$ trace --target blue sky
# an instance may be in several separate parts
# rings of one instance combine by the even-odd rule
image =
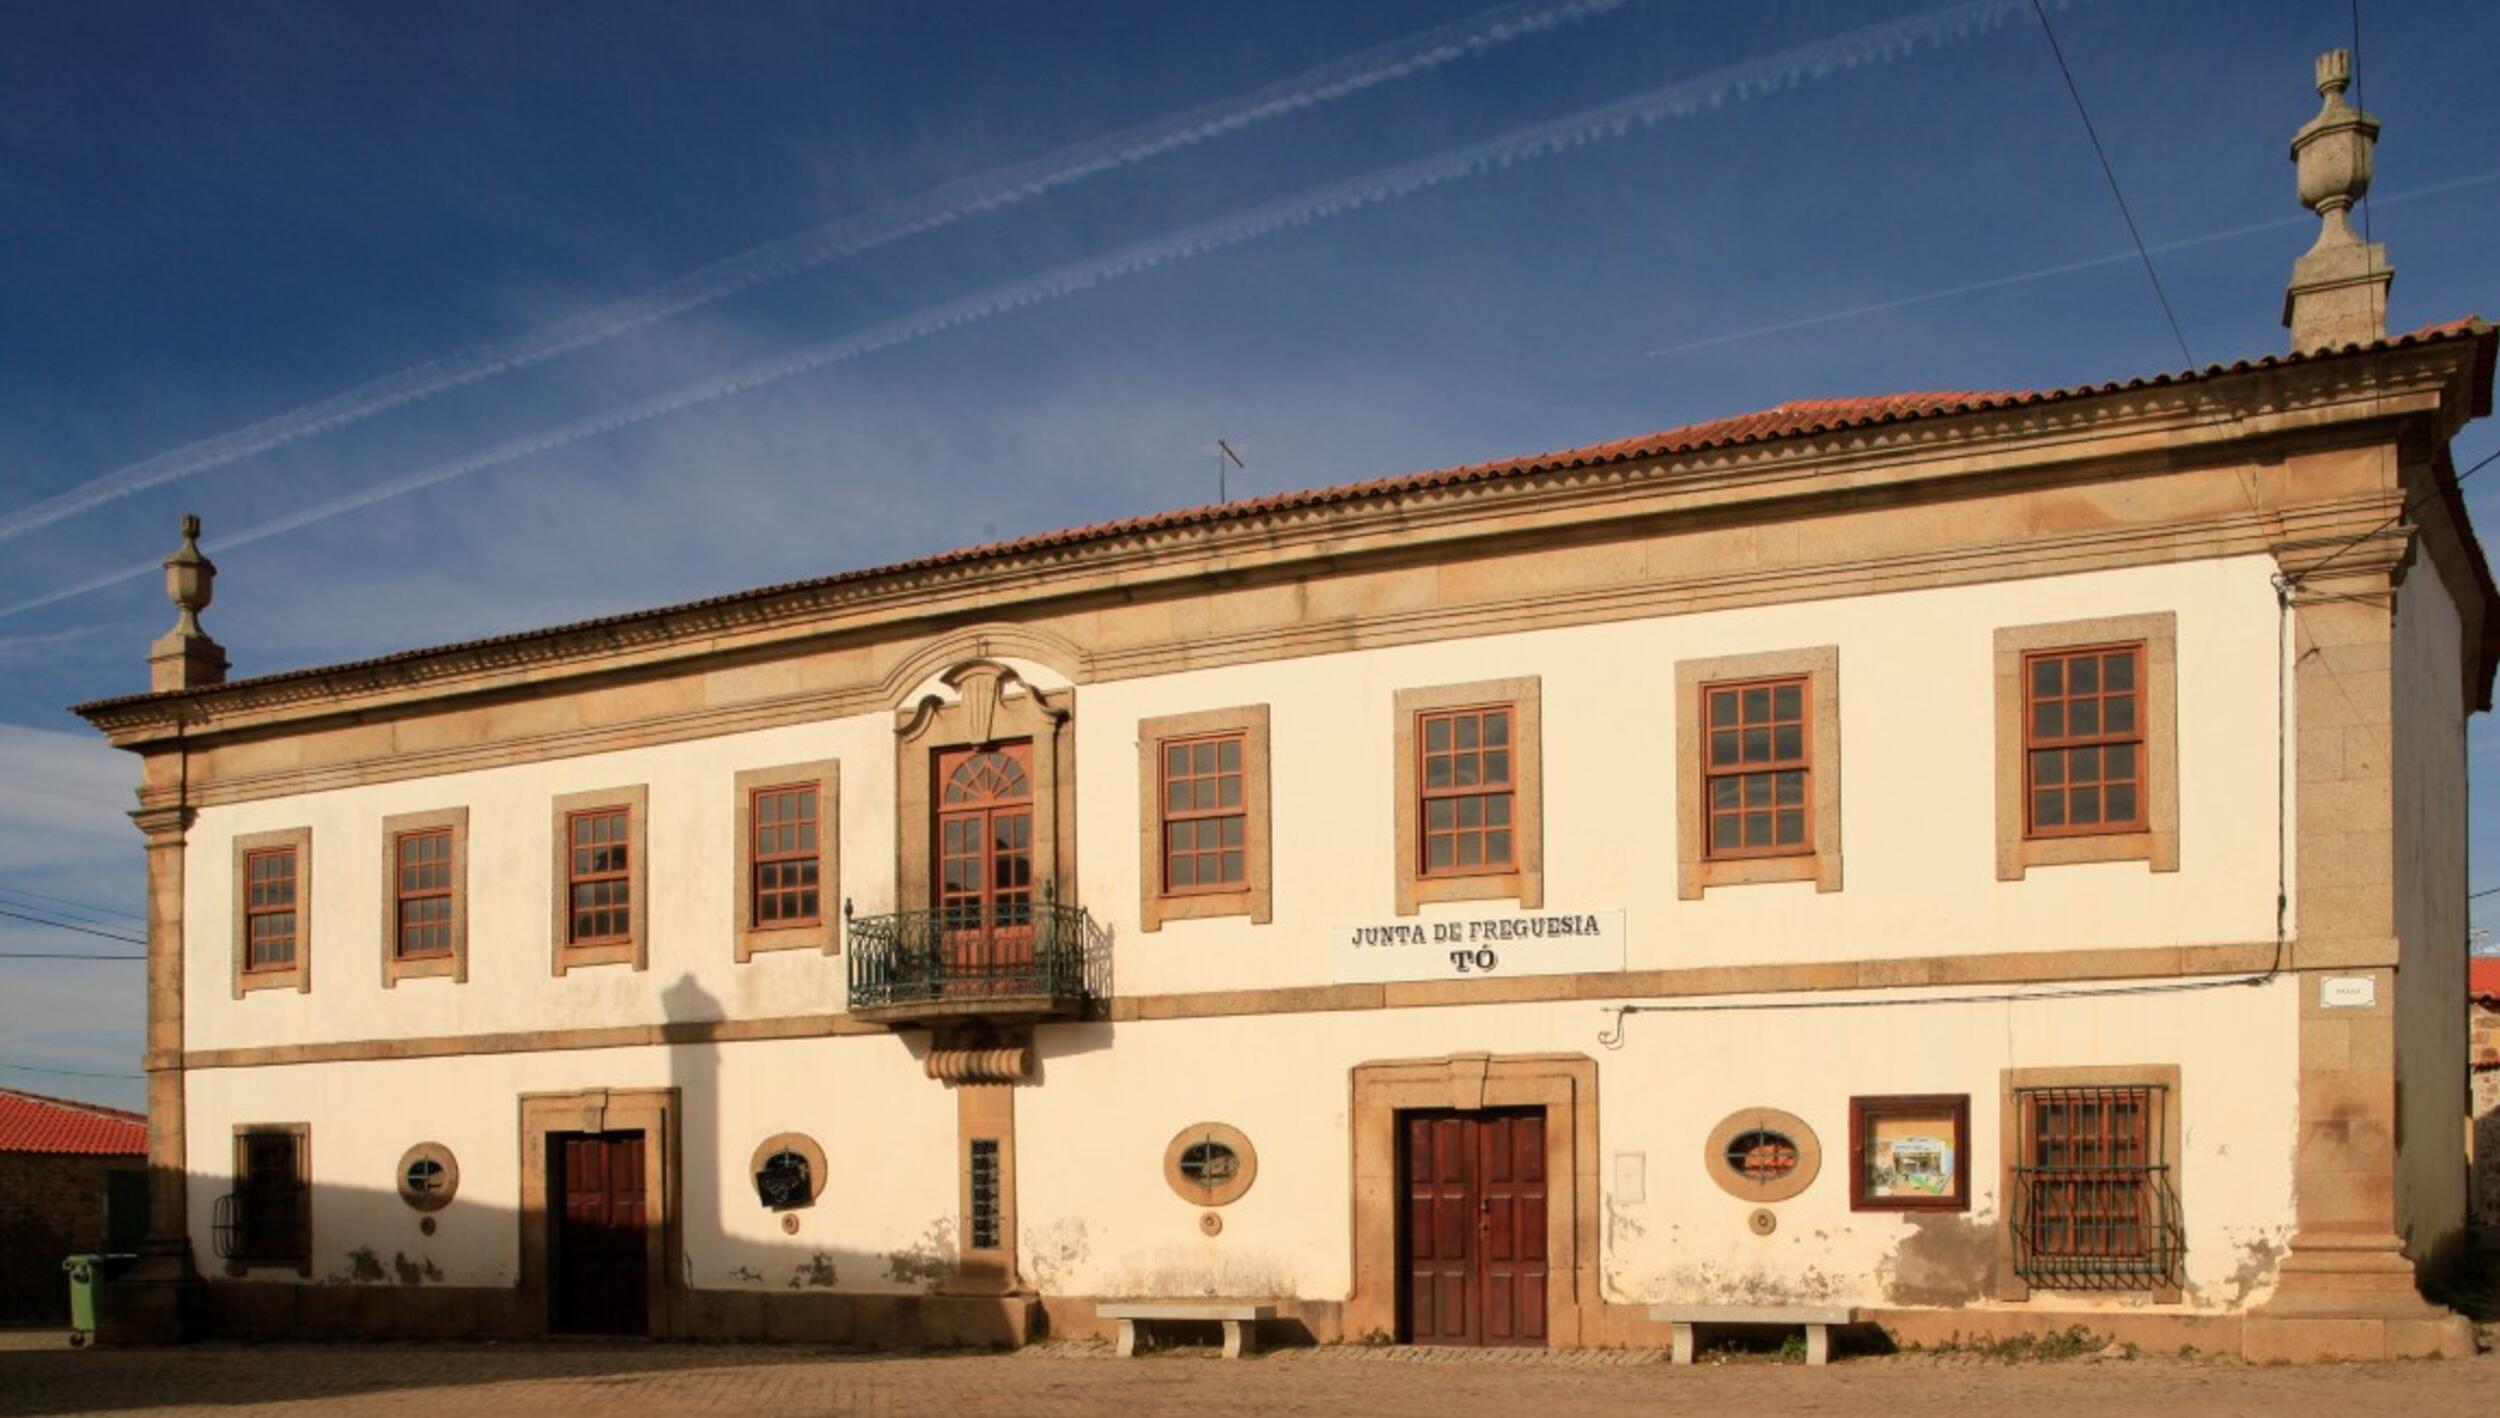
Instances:
[[[200,511],[216,541],[403,481],[442,480],[225,550],[212,628],[247,675],[660,603],[1211,497],[1218,436],[1247,451],[1233,490],[1255,494],[1608,439],[1799,398],[1917,389],[2042,387],[2166,370],[2182,363],[2029,6],[1646,0],[1212,6],[966,3],[49,5],[0,1],[0,201],[13,260],[0,286],[0,907],[31,893],[138,911],[140,840],[121,818],[135,773],[63,707],[144,686],[144,645],[171,621],[153,575],[46,599],[161,558],[181,510]],[[2069,0],[2051,16],[2199,363],[2281,350],[2280,289],[2314,228],[2295,203],[2287,137],[2312,111],[2311,56],[2352,40],[2349,0]],[[2500,6],[2379,1],[2362,7],[2364,101],[2387,124],[2370,222],[2396,265],[2396,326],[2500,312],[2500,101],[2480,67],[2500,46]],[[132,1074],[142,1013],[136,966],[0,960],[0,1065]],[[0,1082],[136,1104],[136,1080],[0,1070]],[[2476,884],[2500,884],[2500,798],[2476,795]],[[127,948],[0,918],[0,950]],[[203,441],[257,427],[259,451],[227,458]],[[2497,477],[2468,486],[2478,517],[2500,517]],[[2500,444],[2480,426],[2457,449],[2468,462]],[[354,416],[309,432],[304,407]],[[2476,721],[2475,766],[2500,743]]]

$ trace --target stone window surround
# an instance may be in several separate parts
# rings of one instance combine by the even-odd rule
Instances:
[[[246,1173],[246,1140],[254,1135],[285,1134],[295,1139],[302,1253],[295,1259],[261,1259],[240,1256],[228,1258],[223,1268],[228,1276],[241,1277],[256,1269],[292,1270],[300,1276],[309,1277],[313,1274],[312,1251],[314,1193],[310,1152],[311,1125],[305,1122],[236,1124],[232,1128],[234,1192],[240,1193]]]
[[[1544,898],[1542,839],[1541,676],[1527,676],[1397,690],[1393,708],[1395,890],[1397,915],[1412,916],[1426,903],[1515,898],[1523,910],[1542,909]],[[1506,705],[1512,709],[1514,866],[1511,871],[1428,877],[1422,872],[1417,727],[1419,716],[1430,712]]]
[[[839,761],[831,758],[800,763],[744,770],[735,775],[734,822],[737,877],[733,893],[733,932],[735,960],[741,964],[762,952],[813,948],[827,955],[838,953],[841,943],[839,856]],[[817,792],[818,919],[814,922],[796,925],[759,926],[752,918],[754,899],[754,845],[753,796],[758,790],[786,786],[812,786]]]
[[[2176,645],[2176,613],[2162,612],[1997,628],[1994,639],[1997,879],[2022,880],[2029,868],[2085,862],[2144,860],[2154,872],[2174,872],[2180,869]],[[2026,835],[2023,663],[2025,655],[2034,651],[2141,641],[2144,651],[2141,723],[2144,731],[2143,830],[2033,838]]]
[[[459,1169],[455,1155],[444,1144],[428,1141],[411,1146],[401,1157],[395,1175],[395,1186],[402,1202],[423,1214],[443,1210],[456,1196],[459,1183]],[[408,1174],[414,1163],[431,1160],[442,1167],[442,1186],[436,1191],[424,1193],[415,1192],[409,1185]]]
[[[381,971],[384,988],[392,988],[403,979],[449,976],[457,985],[468,979],[468,807],[462,806],[435,811],[386,816],[382,823],[381,854]],[[450,951],[443,955],[402,958],[397,954],[398,916],[398,842],[405,833],[449,829],[451,878]]]
[[[1140,921],[1143,932],[1158,932],[1166,921],[1247,915],[1253,924],[1270,924],[1273,916],[1269,705],[1253,705],[1143,718],[1138,729],[1139,761]],[[1168,893],[1164,886],[1163,819],[1161,749],[1168,740],[1237,733],[1243,738],[1243,774],[1245,875],[1242,887],[1229,890]]]
[[[232,998],[242,1000],[248,992],[290,988],[305,994],[311,990],[313,881],[312,828],[300,827],[239,835],[232,840]],[[293,963],[283,968],[247,971],[248,859],[253,852],[292,847],[295,854],[295,935]]]
[[[774,1133],[758,1144],[751,1156],[747,1174],[749,1193],[754,1194],[753,1180],[771,1157],[785,1151],[794,1152],[806,1160],[809,1170],[809,1189],[806,1198],[788,1209],[794,1210],[813,1206],[824,1190],[827,1180],[827,1157],[821,1145],[807,1133],[793,1131]]]
[[[952,703],[932,692],[896,710],[896,896],[891,910],[928,910],[933,903],[933,759],[947,748],[984,746],[1017,740],[1031,740],[1034,814],[1033,873],[1037,891],[1047,885],[1063,903],[1075,901],[1075,810],[1073,748],[1074,687],[1047,691],[1023,679],[1012,667],[978,657],[949,668],[940,680],[958,696]]]
[[[1701,1152],[1704,1168],[1714,1183],[1730,1195],[1744,1201],[1759,1204],[1790,1200],[1805,1191],[1818,1177],[1822,1161],[1821,1143],[1813,1128],[1795,1114],[1775,1108],[1753,1107],[1732,1112],[1710,1132]],[[1730,1168],[1725,1155],[1737,1136],[1756,1130],[1775,1132],[1787,1136],[1797,1149],[1796,1167],[1781,1177],[1757,1180],[1745,1177]]]
[[[1236,1127],[1218,1122],[1199,1122],[1178,1132],[1167,1147],[1163,1162],[1164,1179],[1176,1195],[1193,1206],[1220,1207],[1236,1201],[1250,1189],[1257,1177],[1257,1154],[1246,1134]],[[1235,1176],[1212,1188],[1200,1187],[1183,1173],[1180,1165],[1187,1148],[1199,1142],[1213,1142],[1230,1150],[1239,1161]]]
[[[628,964],[636,971],[647,970],[650,931],[648,882],[650,857],[647,783],[559,795],[552,800],[552,872],[550,880],[552,904],[551,975],[561,977],[574,968],[610,964]],[[628,809],[630,937],[624,941],[578,947],[570,945],[570,846],[568,820],[573,813],[620,806]]]
[[[2015,1204],[2020,1128],[2016,1095],[2018,1089],[2050,1087],[2154,1087],[2167,1091],[2162,1121],[2161,1155],[2184,1212],[2185,1190],[2181,1184],[2184,1100],[2181,1090],[2181,1070],[2176,1064],[2009,1068],[2000,1070],[1999,1185],[1996,1225],[1996,1298],[2010,1303],[2032,1300],[2036,1288],[2016,1272]],[[2156,1303],[2177,1303],[2183,1296],[2174,1276],[2170,1282],[2149,1287],[2149,1298]],[[2074,1292],[2049,1289],[2048,1295],[2107,1295],[2107,1291]]]
[[[544,1333],[550,1329],[553,1234],[561,1200],[550,1195],[549,1143],[554,1134],[640,1131],[644,1139],[645,1213],[649,1332],[653,1339],[683,1334],[683,1318],[671,1302],[684,1293],[672,1279],[682,1273],[681,1101],[675,1086],[523,1094],[519,1100],[521,1140],[519,1305],[524,1332]]]
[[[1676,661],[1674,718],[1678,810],[1675,829],[1678,899],[1699,900],[1709,888],[1775,882],[1813,881],[1819,893],[1842,889],[1841,762],[1837,645],[1748,653]],[[1810,850],[1787,855],[1710,859],[1705,851],[1707,805],[1704,800],[1705,689],[1712,684],[1797,676],[1808,679]]]

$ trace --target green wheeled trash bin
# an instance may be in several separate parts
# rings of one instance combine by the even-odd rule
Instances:
[[[136,1255],[80,1254],[65,1258],[61,1265],[68,1276],[70,1296],[71,1328],[69,1342],[72,1347],[82,1347],[94,1337],[98,1321],[101,1289],[137,1261]]]

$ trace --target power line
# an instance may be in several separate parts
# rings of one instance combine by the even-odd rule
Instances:
[[[143,924],[145,918],[139,914],[16,887],[0,886],[0,896],[24,897],[85,913],[92,916],[124,919]]]
[[[2406,519],[2410,514],[2440,496],[2444,489],[2436,489],[2406,503],[2382,522],[2346,542],[2325,558],[2290,579],[2294,588],[2357,546],[2377,536]],[[2495,450],[2456,476],[2452,485],[2461,488],[2466,481],[2500,458],[2500,450]]]
[[[52,1068],[4,1062],[0,1062],[0,1071],[7,1071],[66,1077],[125,1080],[141,1080],[145,1078],[144,1074],[86,1071]]]
[[[2360,0],[2351,0],[2352,56],[2354,107],[2366,113],[2366,100],[2362,59]],[[2371,204],[2365,192],[2359,203],[2364,221],[2364,243],[2374,242],[2371,230]]]
[[[2072,100],[2104,173],[2110,190],[2136,248],[2155,295],[2188,368],[2196,368],[2196,362],[2123,194],[2111,163],[2101,142],[2041,1],[2032,0],[2032,5]]]
[[[0,959],[58,960],[123,962],[128,961],[146,961],[149,957],[144,954],[102,954],[59,952],[30,952],[0,951]]]
[[[142,946],[148,944],[145,939],[124,934],[0,908],[0,916],[66,931]]]

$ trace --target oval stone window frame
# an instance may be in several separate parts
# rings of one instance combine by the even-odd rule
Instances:
[[[445,1208],[456,1195],[459,1183],[459,1170],[455,1156],[445,1145],[428,1141],[411,1146],[401,1157],[395,1175],[396,1190],[405,1204],[420,1212],[431,1213]],[[419,1163],[431,1162],[439,1167],[439,1185],[430,1190],[420,1191],[411,1185],[410,1173]]]
[[[1235,1201],[1249,1190],[1257,1174],[1257,1155],[1247,1136],[1238,1128],[1215,1122],[1201,1122],[1184,1129],[1171,1140],[1164,1157],[1165,1178],[1176,1195],[1193,1206],[1220,1207]],[[1233,1176],[1211,1187],[1187,1176],[1181,1167],[1184,1157],[1193,1146],[1206,1142],[1227,1148],[1237,1160]]]
[[[1819,1140],[1811,1127],[1795,1114],[1774,1108],[1748,1108],[1729,1115],[1713,1130],[1703,1148],[1703,1166],[1713,1181],[1730,1195],[1754,1204],[1788,1200],[1807,1190],[1819,1174],[1822,1158]],[[1743,1134],[1757,1131],[1780,1134],[1790,1140],[1797,1150],[1795,1167],[1776,1178],[1750,1178],[1729,1165],[1727,1154],[1732,1143]]]
[[[764,1210],[783,1212],[813,1205],[826,1186],[827,1168],[825,1153],[812,1137],[798,1132],[782,1132],[768,1137],[759,1144],[752,1155],[746,1174],[746,1190]],[[769,1159],[782,1152],[796,1153],[807,1161],[809,1187],[806,1198],[786,1207],[774,1208],[756,1194],[754,1179]]]

